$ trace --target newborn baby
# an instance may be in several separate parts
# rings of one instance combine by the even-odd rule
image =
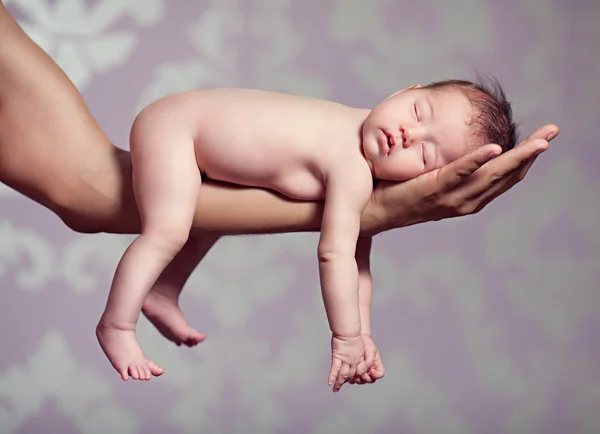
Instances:
[[[337,390],[348,379],[366,372],[359,303],[359,268],[356,261],[357,249],[361,213],[371,195],[374,179],[405,180],[440,167],[487,143],[499,144],[504,153],[516,144],[516,131],[510,106],[497,82],[490,83],[449,80],[423,86],[416,85],[394,93],[371,110],[355,108],[329,101],[264,91],[236,89],[216,89],[192,91],[172,95],[151,103],[137,117],[132,127],[130,141],[135,196],[142,223],[141,233],[128,248],[117,267],[105,310],[97,328],[97,336],[103,351],[122,378],[146,379],[163,374],[163,369],[146,358],[135,337],[135,329],[143,301],[159,276],[187,241],[203,176],[239,185],[269,188],[295,200],[325,200],[318,256],[322,294],[331,332],[332,362],[328,382]],[[160,328],[169,327],[158,317],[153,317],[152,322]],[[196,333],[188,344],[198,343],[203,335]]]

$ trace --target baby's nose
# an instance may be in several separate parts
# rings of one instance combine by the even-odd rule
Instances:
[[[411,146],[415,143],[415,134],[412,128],[401,127],[400,130],[402,137],[402,144],[404,148],[407,148]]]

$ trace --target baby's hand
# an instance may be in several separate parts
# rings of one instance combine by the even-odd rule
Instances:
[[[365,363],[366,371],[362,376],[356,375],[348,382],[351,384],[368,384],[373,383],[377,380],[383,378],[385,374],[385,369],[381,359],[381,356],[376,346],[371,337],[367,335],[362,335],[365,349]]]
[[[364,342],[361,335],[354,337],[337,337],[333,334],[331,343],[332,351],[332,362],[329,377],[328,384],[333,387],[334,392],[339,391],[343,384],[358,375],[363,375],[365,372],[365,351]]]

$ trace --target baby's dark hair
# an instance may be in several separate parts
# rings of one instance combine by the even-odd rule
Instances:
[[[484,77],[478,74],[477,80],[473,82],[464,80],[447,80],[435,82],[423,87],[430,89],[444,89],[460,91],[468,99],[472,106],[473,112],[469,124],[474,130],[475,138],[483,144],[493,143],[501,146],[503,153],[513,148],[519,139],[516,125],[512,117],[512,109],[498,80],[492,77]]]

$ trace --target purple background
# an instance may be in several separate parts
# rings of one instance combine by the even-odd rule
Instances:
[[[181,90],[212,86],[260,88],[314,96],[369,108],[400,87],[447,78],[474,78],[474,69],[496,75],[504,86],[525,136],[544,123],[556,123],[563,131],[518,187],[495,201],[478,215],[393,231],[376,237],[372,262],[374,278],[373,332],[387,369],[387,376],[375,385],[346,387],[336,396],[326,386],[329,334],[320,296],[315,253],[317,234],[227,238],[220,241],[192,277],[181,301],[186,316],[210,338],[196,349],[176,348],[141,319],[138,336],[147,354],[167,369],[165,375],[148,383],[122,382],[103,357],[93,330],[103,308],[114,269],[131,237],[74,234],[46,209],[0,186],[0,280],[5,295],[0,316],[0,432],[4,433],[365,433],[600,433],[600,353],[596,339],[600,324],[600,250],[597,139],[600,63],[600,1],[529,0],[500,2],[469,0],[446,2],[239,0],[169,1],[164,0],[4,1],[27,32],[61,65],[83,94],[99,124],[119,146],[126,147],[129,127],[139,109],[156,98]]]

